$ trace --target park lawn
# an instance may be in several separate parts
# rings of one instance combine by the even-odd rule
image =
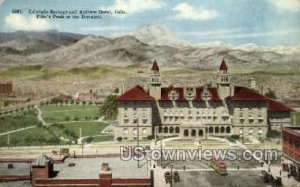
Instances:
[[[79,110],[84,109],[82,110],[89,109],[98,109],[99,107],[100,106],[91,105],[85,104],[87,105],[63,105],[49,104],[47,105],[39,106],[40,109],[44,112],[58,111],[63,110]]]
[[[37,110],[35,109],[24,109],[24,110],[0,117],[0,133],[4,133],[5,132],[14,130],[31,126],[34,126],[38,124],[37,114]]]
[[[110,124],[99,122],[71,122],[67,124],[62,124],[66,127],[65,128],[70,130],[74,132],[75,132],[76,136],[80,137],[79,136],[80,126],[82,129],[82,137],[87,136],[89,136],[100,135],[102,130]]]
[[[109,124],[98,122],[72,122],[64,124],[57,124],[45,127],[38,127],[18,132],[10,134],[10,146],[31,146],[54,145],[59,145],[72,144],[79,136],[79,132],[80,126],[82,129],[82,136],[92,136],[101,134],[101,131]],[[5,136],[0,136],[0,146],[7,146],[7,135],[3,135]],[[64,137],[70,141],[64,141],[59,138]],[[107,141],[110,138],[106,137],[103,137],[103,140]]]
[[[29,129],[10,134],[9,136],[10,140],[10,146],[34,146],[49,145],[60,144],[64,142],[60,142],[59,138],[55,135],[51,133],[47,130],[44,128],[40,128],[36,127],[36,128]],[[7,135],[3,135],[5,136],[0,136],[0,145],[3,146],[7,146]]]
[[[43,106],[39,109],[41,109],[43,113],[42,115],[44,119],[47,123],[59,122],[66,121],[76,121],[89,120],[93,120],[98,119],[101,115],[99,108],[100,107],[95,106],[85,105],[46,105],[48,106]]]

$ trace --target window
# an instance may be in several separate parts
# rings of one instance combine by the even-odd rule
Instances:
[[[142,131],[143,134],[147,134],[147,129],[145,128],[143,128]]]
[[[164,116],[164,121],[167,121],[168,117]]]
[[[189,132],[186,128],[184,131],[184,135],[185,137],[189,136]]]
[[[226,127],[226,133],[231,133],[231,129],[228,125],[228,127]]]
[[[170,127],[169,132],[172,133],[174,132],[174,128],[172,127]]]
[[[192,129],[191,134],[191,136],[195,137],[196,135],[196,130],[194,129]]]
[[[168,127],[164,127],[164,133],[168,133]]]
[[[148,120],[147,119],[143,119],[143,123],[146,124]]]
[[[135,119],[134,118],[133,123],[137,124],[135,123],[138,123],[138,119]]]
[[[180,133],[180,128],[179,127],[175,127],[175,133]]]
[[[251,127],[249,130],[249,136],[253,135],[253,129]]]
[[[215,127],[215,133],[218,134],[219,132],[219,127]]]
[[[133,128],[133,134],[135,134],[136,136],[137,132],[137,128]]]

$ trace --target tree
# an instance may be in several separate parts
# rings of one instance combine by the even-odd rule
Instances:
[[[118,108],[117,99],[116,101],[117,97],[118,96],[112,95],[108,95],[110,96],[107,96],[103,104],[100,109],[101,114],[105,116],[103,117],[107,120],[115,120],[117,116],[118,112]]]
[[[119,142],[120,142],[124,139],[122,137],[118,137],[115,139]]]
[[[267,89],[269,90],[265,93],[265,97],[266,96],[273,99],[277,99],[277,97],[274,91],[270,89]]]

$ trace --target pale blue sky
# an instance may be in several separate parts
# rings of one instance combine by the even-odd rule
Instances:
[[[0,31],[5,32],[11,32],[17,30],[34,30],[56,29],[61,31],[100,35],[103,36],[116,35],[119,33],[130,32],[147,25],[160,24],[167,26],[177,38],[183,39],[195,43],[222,41],[231,44],[257,43],[265,45],[274,45],[285,44],[296,45],[300,44],[300,0],[189,0],[185,1],[181,0],[168,0],[164,1],[156,0],[6,0],[0,7]],[[100,9],[124,9],[129,13],[125,16],[106,16],[101,20],[48,20],[38,21],[28,15],[28,9],[57,9],[61,10],[70,9],[91,9],[95,10]],[[11,16],[11,9],[23,9],[23,14],[18,17]]]

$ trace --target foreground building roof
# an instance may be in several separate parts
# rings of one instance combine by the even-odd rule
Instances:
[[[228,98],[226,99],[234,100],[243,101],[241,100],[249,101],[253,100],[258,101],[265,101],[269,99],[265,96],[259,93],[255,90],[248,88],[240,86],[235,86],[234,88],[234,92],[233,96],[226,97]]]
[[[284,104],[271,99],[269,99],[268,102],[268,111],[271,112],[290,112],[294,111],[294,110]]]

